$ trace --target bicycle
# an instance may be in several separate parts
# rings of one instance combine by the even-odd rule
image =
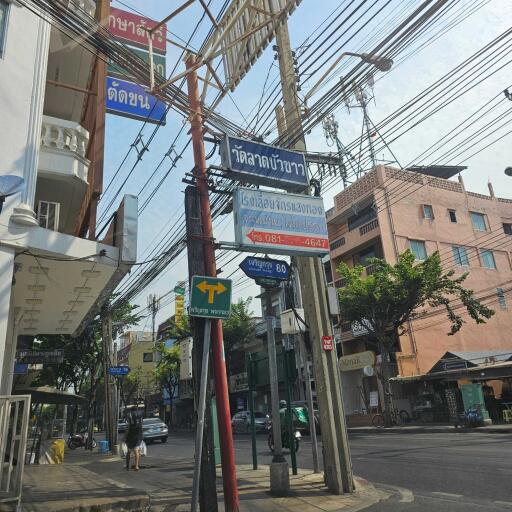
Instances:
[[[390,412],[391,426],[400,426],[409,422],[410,421],[410,417],[409,413],[405,410],[401,410],[398,412],[393,409]],[[385,419],[385,415],[381,413],[375,413],[372,419],[372,426],[379,428],[384,428],[386,423]]]

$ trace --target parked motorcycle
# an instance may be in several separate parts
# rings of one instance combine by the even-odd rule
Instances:
[[[87,444],[88,435],[87,431],[82,433],[79,433],[69,436],[67,443],[68,448],[72,450],[82,447],[86,448]],[[92,439],[92,448],[96,448],[97,443],[94,437]]]
[[[483,425],[484,419],[483,421],[483,416],[480,409],[476,406],[469,409],[463,413],[458,415],[458,419],[456,427],[460,426],[464,427],[471,428],[477,427]]]
[[[284,428],[281,428],[281,437],[282,447],[285,448],[290,449],[290,444],[289,440],[288,429]],[[268,444],[269,448],[273,453],[274,449],[274,443],[272,426],[271,423],[268,427]],[[301,437],[301,434],[299,430],[295,430],[294,435],[294,442],[295,452],[297,453],[299,449]]]

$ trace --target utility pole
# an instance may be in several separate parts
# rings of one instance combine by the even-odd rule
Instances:
[[[153,346],[156,346],[156,327],[155,323],[156,319],[156,315],[160,307],[160,301],[155,294],[150,294],[148,297],[148,307],[151,313],[152,319],[152,338]]]
[[[332,325],[328,307],[327,291],[323,266],[319,257],[298,257],[297,264],[302,292],[306,320],[309,327],[315,373],[315,379],[322,434],[324,462],[324,476],[326,485],[333,494],[351,493],[354,488],[345,417],[335,351],[323,351],[321,342],[322,336],[333,336]],[[301,112],[297,94],[297,87],[287,22],[286,18],[277,28],[276,35],[286,126],[292,133],[302,128]],[[293,149],[304,151],[306,150],[304,133],[293,145]]]
[[[222,322],[216,318],[212,323],[211,329],[212,341],[212,357],[217,405],[218,421],[220,436],[220,444],[225,508],[226,512],[239,512],[239,500],[229,402],[228,385],[224,355]],[[188,54],[186,58],[188,96],[190,112],[191,135],[194,155],[194,175],[199,195],[203,236],[205,275],[216,277],[215,250],[206,169],[206,158],[204,144],[203,119],[197,72],[193,68],[197,58],[192,54]]]
[[[104,406],[105,416],[104,420],[105,432],[109,445],[109,450],[113,449],[112,413],[112,400],[109,370],[110,362],[112,338],[112,326],[111,313],[108,308],[104,308],[102,316],[102,337],[103,359],[104,396]]]

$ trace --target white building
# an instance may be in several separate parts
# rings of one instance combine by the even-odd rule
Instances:
[[[96,313],[136,259],[137,198],[126,195],[103,241],[95,240],[97,201],[101,192],[103,165],[104,109],[101,102],[104,95],[105,63],[14,0],[0,0],[0,175],[16,175],[25,178],[25,189],[7,199],[0,214],[0,395],[11,393],[17,336],[62,333],[76,335]],[[97,5],[91,0],[69,0],[68,8],[94,15]]]

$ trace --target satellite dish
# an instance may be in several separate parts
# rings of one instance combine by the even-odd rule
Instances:
[[[6,198],[19,192],[23,190],[25,186],[25,180],[19,176],[13,175],[5,175],[0,177],[0,212],[2,211],[2,207],[4,202]]]

